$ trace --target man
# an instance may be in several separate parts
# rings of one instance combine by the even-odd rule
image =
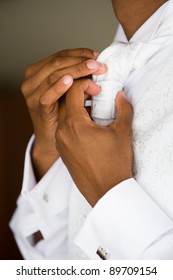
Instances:
[[[133,64],[133,67],[123,85],[125,93],[121,90],[116,99],[116,119],[108,126],[100,126],[93,122],[84,107],[84,100],[91,96],[99,96],[100,87],[88,78],[78,79],[93,74],[98,76],[106,74],[107,70],[106,64],[94,61],[98,54],[89,50],[70,50],[61,52],[56,56],[51,56],[27,69],[25,82],[23,83],[22,90],[27,102],[33,123],[35,136],[31,139],[26,154],[25,171],[22,194],[19,198],[18,206],[11,223],[17,242],[24,257],[31,259],[136,259],[173,259],[173,240],[172,161],[173,147],[172,136],[173,117],[172,112],[173,100],[172,70],[173,64],[171,54],[173,43],[172,19],[173,1],[131,0],[112,0],[116,15],[124,30],[120,27],[115,41],[127,44],[129,39],[134,46],[140,42],[145,46]],[[132,111],[132,107],[127,98],[131,101],[134,108],[134,117]],[[144,59],[145,49],[149,55]],[[133,120],[133,140],[132,137],[132,118]],[[133,142],[134,159],[132,149]]]

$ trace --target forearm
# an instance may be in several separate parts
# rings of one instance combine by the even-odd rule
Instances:
[[[37,182],[38,181],[43,177],[54,163],[59,157],[59,155],[55,148],[50,150],[48,149],[43,149],[34,143],[33,146],[31,154],[31,157],[34,171]]]
[[[168,1],[164,0],[158,0],[154,1],[150,0],[112,0],[114,11],[116,16],[118,20],[121,24],[125,32],[128,39],[130,39],[133,35],[148,18],[163,4]]]
[[[38,148],[38,151],[36,147],[36,149],[33,149],[31,159],[32,157],[32,162],[35,175],[37,181],[39,181],[47,172],[54,163],[59,157],[58,152],[57,155],[51,152],[47,151],[40,151],[42,150]],[[33,243],[36,244],[40,241],[44,239],[42,234],[41,233],[39,229],[36,233],[33,233]]]

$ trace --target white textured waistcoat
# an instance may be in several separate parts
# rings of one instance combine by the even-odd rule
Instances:
[[[147,61],[143,62],[138,69],[133,70],[134,88],[135,86],[135,75],[134,71],[140,71],[140,67],[146,67],[154,61],[158,60],[158,69],[154,70],[156,74],[147,88],[143,86],[141,77],[141,91],[143,91],[143,97],[136,102],[136,97],[132,94],[130,99],[134,108],[133,131],[134,166],[134,176],[139,184],[167,214],[167,215],[173,219],[173,16],[170,16],[165,22],[157,31],[152,39],[152,45],[156,43],[155,53],[151,49],[151,56],[147,56]],[[70,224],[69,228],[70,244],[70,259],[83,259],[87,258],[73,243],[73,239],[83,223],[91,208],[83,197],[76,188],[73,188],[70,204]],[[159,61],[159,53],[164,47],[167,52],[167,61]],[[148,53],[149,52],[148,45],[145,43],[138,54],[142,59],[145,55],[145,46]],[[128,96],[129,87],[126,88],[126,81],[124,81],[124,87]],[[113,63],[118,64],[118,56]]]

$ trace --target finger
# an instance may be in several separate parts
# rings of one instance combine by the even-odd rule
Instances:
[[[45,107],[50,107],[55,104],[62,95],[67,92],[67,91],[71,86],[73,83],[73,78],[69,75],[67,75],[65,76],[59,80],[40,97],[40,104]]]
[[[77,79],[83,77],[93,74],[98,75],[102,74],[107,71],[107,69],[106,65],[101,63],[94,60],[81,61],[81,58],[65,58],[62,63],[60,63],[59,67],[59,71],[54,72],[55,70],[55,66],[51,64],[46,66],[39,72],[33,77],[32,77],[27,81],[28,87],[28,93],[33,91],[36,88],[46,79],[45,83],[47,84],[47,88],[51,86],[59,79],[66,75],[69,75],[73,77],[73,79]]]
[[[52,60],[54,59],[55,60],[62,57],[62,58],[67,57],[85,58],[86,59],[88,58],[95,59],[98,57],[99,53],[94,51],[90,49],[84,48],[77,48],[79,49],[63,50],[49,56],[46,58],[39,61],[38,62],[27,67],[25,71],[25,78],[29,78],[39,71],[41,68]]]
[[[66,103],[67,113],[68,117],[73,118],[78,118],[80,114],[80,117],[85,116],[86,116],[86,112],[87,113],[84,107],[84,100],[88,97],[84,95],[86,93],[90,95],[98,95],[96,94],[100,93],[100,87],[93,82],[92,80],[88,79],[83,79],[76,81],[73,85],[68,91],[66,97]]]
[[[69,49],[63,50],[58,53],[60,57],[64,57],[68,56],[73,57],[83,57],[87,58],[96,59],[98,57],[99,53],[88,48],[78,48],[74,49]]]
[[[53,55],[51,55],[47,57],[46,58],[41,60],[36,63],[30,65],[26,67],[25,72],[25,78],[27,79],[31,77],[36,73],[53,58]]]
[[[31,112],[39,109],[37,108],[41,106],[42,111],[46,113],[48,113],[52,111],[58,100],[63,94],[67,92],[68,88],[69,89],[73,82],[73,80],[71,76],[65,76],[56,83],[51,87],[47,90],[43,92],[41,88],[37,89],[33,94],[27,97],[27,104]]]
[[[95,75],[99,75],[104,73],[107,71],[107,67],[105,64],[98,62],[94,60],[88,60],[84,62],[83,62],[68,68],[62,70],[58,72],[55,72],[57,76],[61,77],[63,75],[68,74],[72,76],[74,78],[72,79],[77,79],[85,77],[93,74]]]
[[[125,131],[129,131],[129,127],[130,129],[132,128],[133,112],[133,108],[129,101],[127,99],[124,92],[122,91],[120,92],[119,92],[116,98],[115,104],[116,108],[116,119],[114,123],[111,125],[115,125],[119,127]]]
[[[46,79],[48,79],[48,87],[50,87],[53,83],[60,78],[60,75],[58,78],[56,73],[56,80],[55,79],[54,75],[52,76],[50,76],[53,72],[58,71],[65,68],[69,69],[68,68],[74,65],[80,64],[84,60],[81,58],[74,58],[64,57],[66,58],[55,57],[53,56],[49,61],[40,68],[38,72],[28,78],[24,84],[25,85],[27,85],[27,89],[25,90],[25,87],[24,90],[26,91],[27,90],[28,94],[33,91]],[[61,76],[61,77],[65,75],[69,73],[63,73],[66,71],[64,71]]]

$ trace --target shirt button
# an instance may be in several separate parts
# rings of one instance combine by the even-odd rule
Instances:
[[[100,247],[99,247],[96,252],[102,260],[108,260],[110,256],[110,255],[104,248]]]
[[[43,195],[43,199],[47,204],[49,201],[48,196],[45,192]]]

